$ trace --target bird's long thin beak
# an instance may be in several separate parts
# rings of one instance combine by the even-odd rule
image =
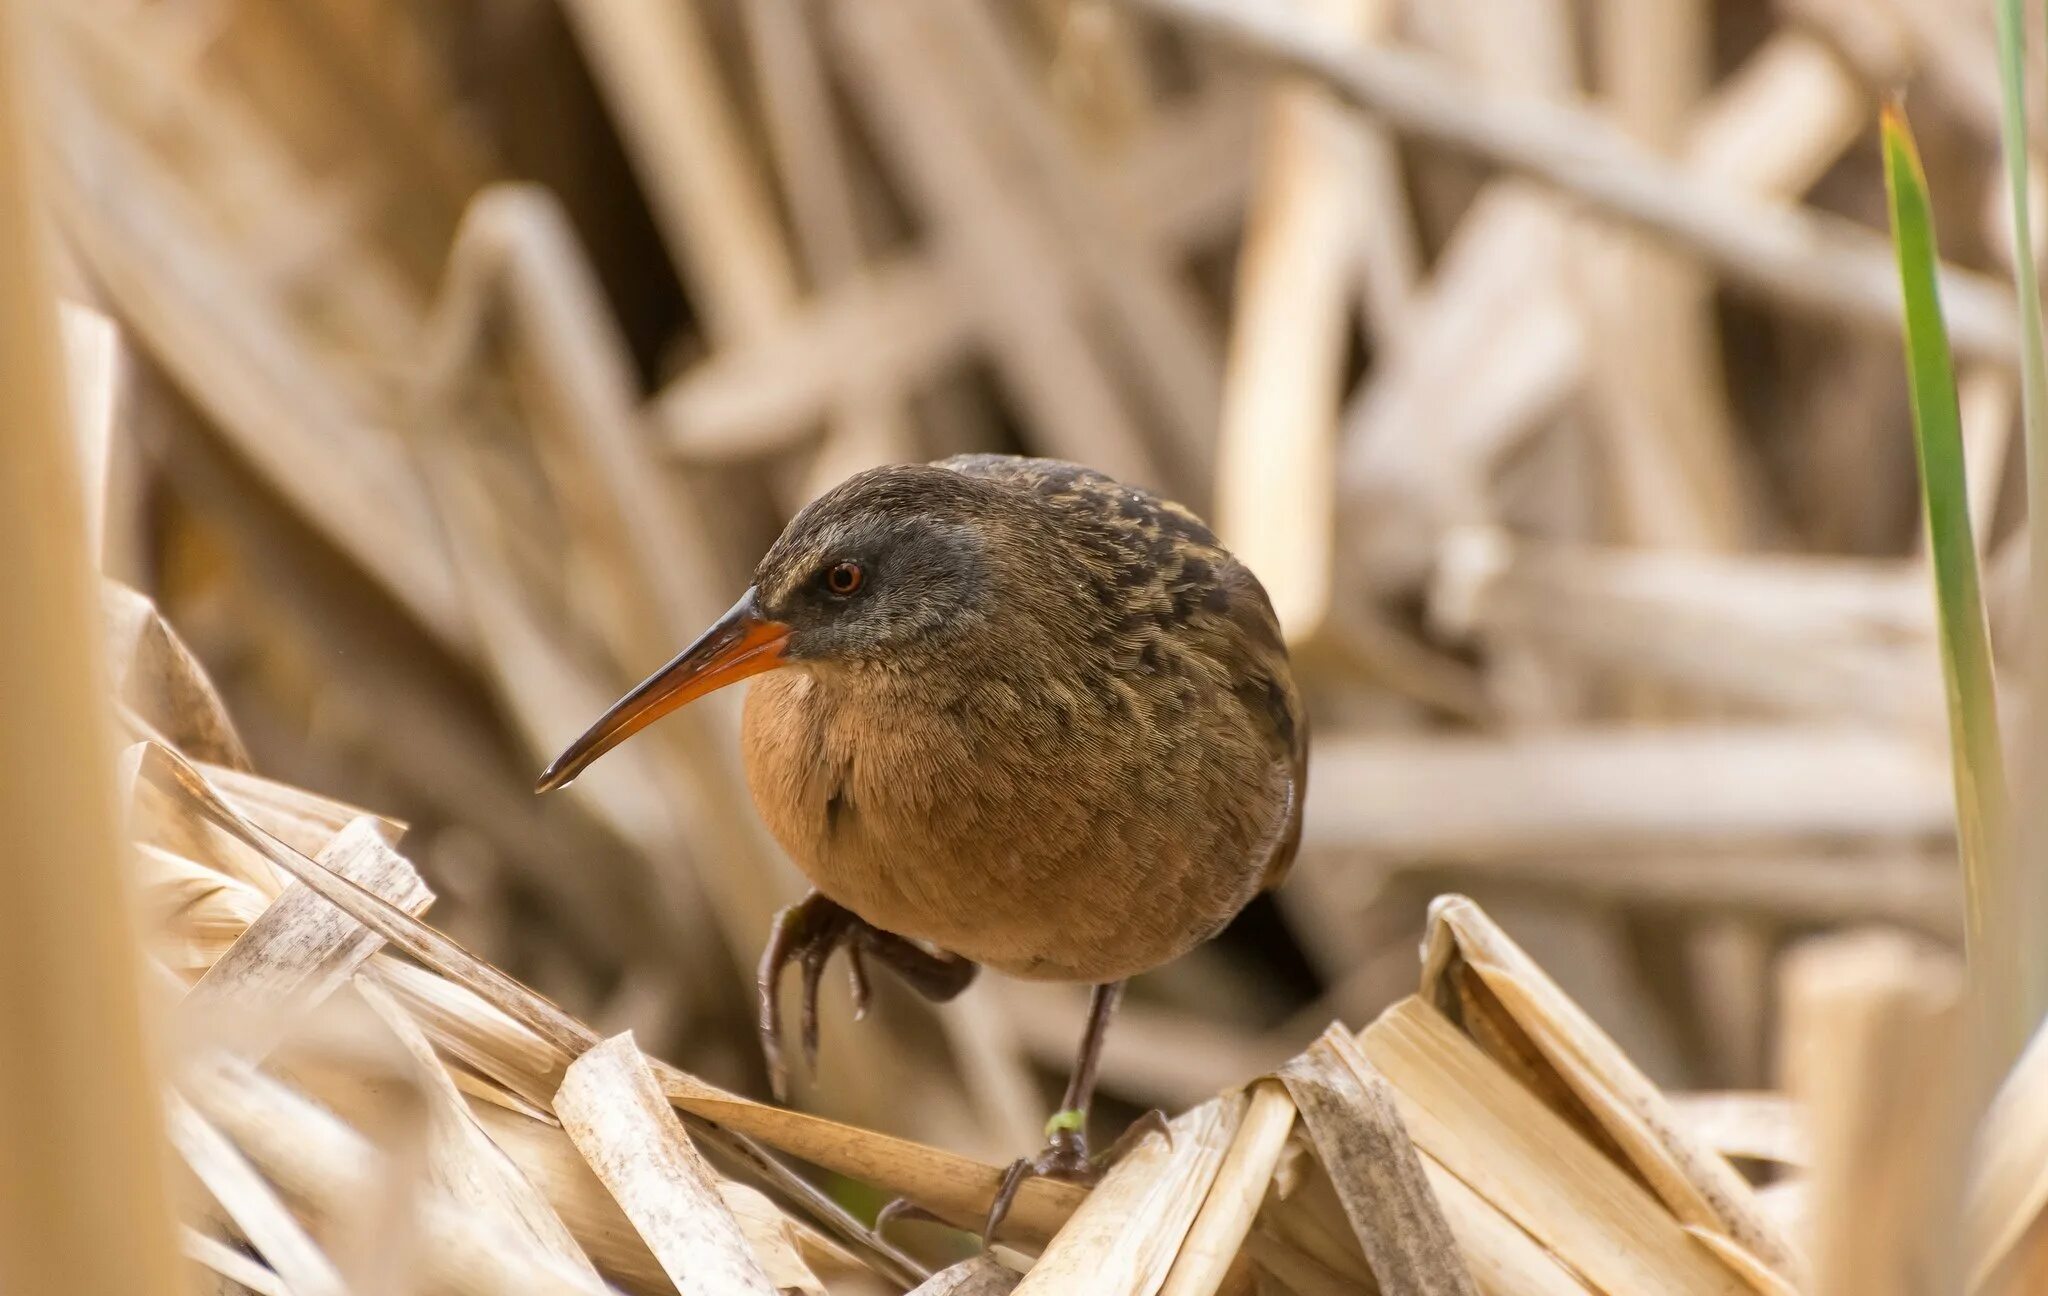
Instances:
[[[781,665],[791,627],[760,615],[755,589],[751,588],[695,642],[613,705],[591,728],[573,742],[540,776],[535,790],[546,793],[566,785],[595,760],[660,717],[720,688]]]

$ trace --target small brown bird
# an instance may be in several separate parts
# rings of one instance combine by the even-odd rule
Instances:
[[[751,588],[695,643],[623,698],[543,773],[539,790],[558,788],[623,739],[690,700],[759,673],[746,701],[742,737],[749,788],[769,828],[817,889],[778,916],[760,967],[761,1032],[772,1078],[782,1088],[777,980],[791,960],[803,966],[803,1044],[815,1053],[818,977],[835,948],[848,948],[857,1008],[866,1006],[865,954],[884,962],[935,1002],[958,995],[983,965],[1017,977],[1093,984],[1090,1017],[1062,1107],[1047,1124],[1048,1147],[1011,1165],[987,1222],[990,1240],[1018,1186],[1032,1174],[1089,1182],[1095,1175],[1084,1132],[1102,1042],[1125,980],[1212,938],[1261,890],[1279,884],[1297,851],[1306,775],[1307,729],[1280,631],[1263,588],[1189,510],[1070,463],[1010,456],[976,455],[861,472],[802,509],[758,565]]]

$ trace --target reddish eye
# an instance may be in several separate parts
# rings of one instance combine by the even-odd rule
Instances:
[[[834,595],[847,596],[859,591],[864,581],[865,573],[860,564],[853,562],[839,562],[830,567],[826,574],[826,586]]]

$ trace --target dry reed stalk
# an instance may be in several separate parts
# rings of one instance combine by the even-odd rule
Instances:
[[[422,14],[401,5],[362,4],[359,0],[315,0],[275,15],[302,59],[324,76],[344,110],[325,117],[331,129],[375,141],[376,149],[367,149],[392,176],[362,183],[376,186],[370,200],[379,207],[371,218],[392,231],[387,236],[395,246],[411,251],[406,260],[429,268],[443,247],[468,193],[491,178],[496,159],[470,117],[462,112],[450,72],[435,56]],[[303,95],[305,81],[285,75]]]
[[[592,1263],[550,1201],[483,1128],[421,1026],[406,1012],[380,975],[373,970],[352,979],[351,990],[391,1035],[417,1081],[425,1110],[427,1165],[433,1181],[456,1201],[517,1234],[534,1247],[573,1268],[590,1270]]]
[[[1976,1132],[1964,1219],[1964,1252],[1972,1291],[2029,1291],[2040,1275],[2048,1272],[2048,1176],[2043,1176],[2041,1150],[2048,1141],[2048,1115],[2035,1097],[2048,1073],[2048,1032],[2037,1031],[1993,1098]]]
[[[1304,1155],[1275,1178],[1275,1190],[1252,1236],[1249,1251],[1259,1265],[1301,1292],[1350,1292],[1372,1285],[1374,1278],[1334,1186],[1318,1164]],[[1430,1191],[1457,1241],[1460,1259],[1477,1290],[1487,1296],[1585,1296],[1592,1289],[1503,1211],[1425,1153],[1419,1160]]]
[[[321,900],[309,921],[293,921],[293,915],[305,915],[304,887],[292,887],[263,913],[179,1005],[188,1047],[206,1038],[226,1038],[246,1053],[266,1049],[287,1004],[301,1025],[307,1008],[331,991],[381,938],[362,942],[362,927]],[[428,1174],[454,1205],[515,1233],[525,1244],[573,1269],[595,1272],[554,1212],[479,1128],[423,1033],[379,985],[356,976],[353,993],[397,1045],[392,1059],[406,1072],[408,1093],[417,1093],[420,1127],[403,1133],[418,1162],[408,1182]],[[410,866],[385,847],[372,819],[360,819],[333,839],[321,857],[343,874],[361,869],[367,879],[382,873],[389,888],[424,897]],[[358,1077],[352,1082],[363,1090],[355,1105],[370,1125],[391,1123],[391,1090],[376,1077]],[[293,966],[311,952],[303,940],[290,940],[296,926],[331,952],[320,985],[308,985]],[[221,994],[200,1001],[205,986],[229,981],[240,1007],[223,1019]],[[302,1079],[308,1075],[303,1048],[292,1055],[287,1069]],[[275,975],[266,975],[263,959],[271,957]],[[265,1208],[261,1197],[251,1207]]]
[[[177,181],[192,215],[236,247],[235,265],[268,291],[319,299],[320,334],[331,326],[369,345],[408,335],[412,328],[411,287],[381,257],[365,255],[358,226],[377,222],[365,190],[366,174],[384,170],[383,156],[345,141],[323,140],[320,146],[354,153],[364,169],[349,181],[309,184],[300,157],[282,133],[326,133],[334,118],[290,111],[313,96],[251,85],[249,97],[221,93],[217,83],[201,74],[190,45],[218,41],[227,31],[192,31],[196,24],[172,11],[121,12],[98,6],[49,6],[67,36],[62,47],[94,102],[92,109],[143,144]],[[298,42],[252,31],[265,57],[274,49],[299,58]],[[187,147],[165,147],[164,121],[175,120],[190,136]],[[446,215],[425,222],[439,228],[429,239],[445,238]],[[403,202],[414,194],[402,187],[387,195]],[[52,88],[71,93],[69,77],[54,82]],[[317,274],[345,266],[346,274]],[[416,257],[420,239],[407,240]]]
[[[1363,1051],[1394,1087],[1401,1118],[1419,1150],[1468,1184],[1595,1286],[1609,1290],[1735,1294],[1750,1288],[1707,1253],[1641,1184],[1459,1032],[1440,1012],[1413,998],[1391,1009],[1362,1034]]]
[[[238,768],[195,760],[196,768],[224,799],[258,827],[304,854],[317,855],[330,839],[350,823],[366,817],[376,820],[387,839],[395,840],[404,834],[406,825],[355,805],[308,791]],[[171,744],[184,752],[188,746],[173,734]]]
[[[972,296],[958,291],[950,259],[942,249],[880,258],[862,276],[820,291],[768,339],[758,345],[724,348],[672,381],[651,407],[673,451],[688,460],[712,462],[785,448],[836,407],[872,383],[910,388],[966,356],[979,338],[978,312]],[[1128,215],[1143,239],[1179,256],[1222,238],[1246,194],[1251,130],[1244,95],[1221,88],[1204,90],[1192,105],[1176,107],[1132,143],[1116,172],[1104,177],[1111,207]]]
[[[1297,1114],[1287,1090],[1278,1081],[1264,1080],[1252,1085],[1245,1113],[1198,1213],[1159,1291],[1159,1296],[1211,1296],[1223,1287],[1264,1200]]]
[[[836,286],[865,274],[858,195],[830,97],[830,85],[816,21],[802,0],[770,0],[742,7],[740,13],[756,76],[769,148],[797,244],[816,288]],[[902,387],[878,378],[841,402],[831,429],[807,473],[803,493],[809,499],[862,468],[912,459],[916,450],[915,429]]]
[[[1059,1231],[1015,1290],[1025,1296],[1060,1296],[1080,1289],[1108,1296],[1144,1296],[1157,1291],[1168,1274],[1184,1238],[1213,1183],[1246,1110],[1246,1097],[1240,1092],[1210,1100],[1170,1121],[1171,1139],[1152,1134],[1122,1156]]]
[[[855,10],[832,7],[828,23],[857,99],[868,113],[884,156],[893,164],[911,201],[933,226],[933,237],[949,262],[956,290],[966,298],[994,352],[996,367],[1051,454],[1084,461],[1124,481],[1157,484],[1169,479],[1137,429],[1100,355],[1087,345],[1079,317],[1079,290],[1041,213],[1011,203],[1009,179],[975,134],[973,117],[961,105],[968,91],[958,69],[946,68],[930,0],[887,0]]]
[[[384,942],[302,885],[294,885],[278,896],[186,994],[180,1005],[181,1025],[194,1032],[229,1031],[223,1044],[238,1055],[259,1061],[308,1012],[341,988]],[[386,843],[377,821],[366,817],[351,824],[323,847],[316,862],[412,913],[422,912],[434,897],[410,864]]]
[[[1439,1203],[1429,1185],[1388,1086],[1345,1028],[1335,1025],[1309,1051],[1283,1068],[1281,1075],[1337,1193],[1378,1286],[1386,1296],[1471,1296],[1475,1289]]]
[[[479,372],[485,339],[503,333],[509,344],[510,368],[524,373],[536,397],[539,448],[577,539],[568,560],[603,579],[601,632],[621,661],[655,662],[718,615],[724,601],[718,574],[700,557],[707,550],[707,520],[675,507],[641,446],[629,357],[558,204],[537,188],[498,188],[473,202],[459,230],[435,312],[420,402],[427,412],[452,412]],[[473,485],[464,461],[449,447],[428,446],[429,478],[452,525],[457,563],[473,616],[490,628],[482,640],[506,700],[530,731],[536,755],[556,751],[609,702],[623,684],[582,666],[527,593],[513,566],[496,508]],[[724,808],[740,803],[737,773],[728,757],[737,725],[732,706],[714,704],[665,728],[661,758],[631,754],[578,785],[632,839],[652,850],[674,851],[682,831],[662,804],[675,784],[694,794],[723,845],[754,863],[723,897],[733,939],[761,928],[784,898],[769,864],[774,855],[751,819]]]
[[[924,4],[935,50],[960,67],[959,104],[964,112],[981,117],[987,151],[1015,157],[1020,164],[1009,201],[1037,206],[1052,237],[1045,246],[1066,264],[1078,291],[1095,303],[1105,326],[1105,341],[1121,356],[1141,404],[1156,414],[1162,433],[1160,463],[1168,475],[1159,482],[1198,507],[1205,507],[1215,459],[1217,408],[1222,386],[1222,343],[1204,304],[1182,278],[1167,251],[1145,237],[1134,215],[1113,202],[1100,168],[1088,165],[1063,131],[1047,94],[1035,83],[1022,48],[1001,16],[1006,6],[976,0],[965,4]]]
[[[754,1255],[778,1292],[810,1296],[830,1296],[820,1275],[828,1276],[835,1286],[874,1286],[880,1279],[867,1263],[817,1230],[785,1214],[761,1191],[729,1179],[720,1182],[721,1197],[746,1235]],[[907,1279],[915,1282],[918,1273],[912,1272]]]
[[[1595,1135],[1615,1148],[1623,1165],[1639,1176],[1687,1228],[1725,1235],[1733,1245],[1794,1282],[1802,1275],[1797,1249],[1762,1217],[1749,1184],[1677,1117],[1662,1094],[1598,1026],[1480,908],[1462,897],[1449,896],[1433,901],[1423,977],[1424,996],[1455,1014],[1460,1025],[1496,1059],[1519,1057],[1526,1066],[1538,1058],[1555,1074],[1542,1078],[1558,1097],[1569,1094]],[[1483,982],[1483,996],[1471,981]]]
[[[1709,843],[1912,839],[1938,833],[1953,813],[1941,758],[1924,744],[1875,731],[1832,725],[1751,726],[1702,723],[1663,731],[1608,727],[1486,738],[1427,735],[1324,739],[1318,746],[1322,781],[1311,787],[1306,836],[1311,845],[1414,857],[1491,859],[1539,854],[1599,853],[1655,847],[1697,850]],[[1450,804],[1460,808],[1455,820],[1441,813]]]
[[[668,1292],[673,1286],[659,1259],[549,1111],[513,1109],[491,1098],[471,1101],[470,1115],[530,1184],[542,1194],[578,1244],[611,1280],[635,1291]],[[738,1222],[753,1253],[778,1290],[793,1289],[814,1296],[826,1296],[821,1274],[839,1279],[869,1272],[854,1256],[814,1231],[799,1227],[758,1192],[728,1179],[717,1184],[724,1204]]]
[[[1696,266],[1636,239],[1609,240],[1590,230],[1594,243],[1577,275],[1584,302],[1588,387],[1609,480],[1611,510],[1621,536],[1655,545],[1724,549],[1737,543],[1744,514],[1740,470],[1708,295],[1711,285]],[[1650,148],[1669,154],[1684,143],[1686,128],[1708,88],[1711,59],[1710,6],[1692,2],[1642,8],[1622,1],[1602,5],[1598,22],[1597,70],[1616,118],[1628,132]]]
[[[952,1266],[934,1275],[905,1296],[1006,1296],[1020,1283],[1021,1275],[1005,1266],[994,1255],[986,1253]]]
[[[1812,1143],[1809,1220],[1815,1292],[1828,1296],[1961,1288],[1956,1206],[1967,1116],[1963,972],[1954,956],[1890,933],[1870,932],[1815,940],[1787,960],[1781,1051],[1788,1089],[1807,1111]]]
[[[247,1292],[259,1296],[293,1296],[292,1290],[270,1269],[214,1238],[185,1225],[181,1231],[181,1245],[186,1258],[213,1274],[217,1280],[212,1288],[213,1296],[244,1296]]]
[[[652,215],[714,344],[743,344],[763,339],[797,307],[797,263],[721,70],[721,57],[703,4],[692,3],[574,3],[566,11],[581,37],[594,73],[608,99],[651,203]],[[714,540],[744,524],[736,500],[707,489],[692,494],[698,508],[725,522],[707,533]],[[688,483],[665,483],[670,493],[689,493]]]
[[[1315,1162],[1303,1155],[1292,1169],[1284,1164],[1244,1252],[1264,1271],[1299,1293],[1371,1291],[1374,1279],[1330,1181]],[[1593,1289],[1499,1209],[1427,1155],[1420,1156],[1421,1172],[1458,1245],[1458,1260],[1481,1296],[1585,1296]]]
[[[112,695],[194,758],[244,772],[251,768],[250,758],[214,686],[195,657],[164,620],[150,600],[126,586],[103,580],[101,584],[101,614]]]
[[[228,1137],[298,1209],[310,1213],[319,1229],[343,1229],[383,1202],[390,1189],[382,1160],[369,1140],[293,1090],[241,1064],[218,1060],[194,1063],[183,1086],[185,1097]],[[408,1219],[420,1239],[415,1255],[423,1263],[423,1290],[480,1296],[509,1290],[599,1296],[607,1290],[586,1268],[556,1258],[497,1222],[471,1213],[444,1192],[430,1186],[416,1186]]]
[[[188,763],[167,750],[155,747],[141,754],[140,777],[258,853],[268,866],[305,884],[359,922],[463,985],[454,1002],[471,1004],[476,993],[492,1000],[483,1014],[459,1008],[454,1016],[465,1024],[465,1037],[436,1042],[477,1060],[515,1092],[536,1093],[535,1104],[544,1107],[568,1061],[598,1041],[591,1029],[395,906],[261,833],[208,787]],[[824,1165],[934,1203],[977,1202],[952,1212],[963,1218],[985,1209],[1000,1173],[993,1167],[942,1156],[936,1165],[910,1165],[916,1145],[816,1118],[731,1098],[734,1108],[723,1105],[728,1096],[665,1065],[658,1068],[670,1100],[686,1111],[734,1125],[732,1133],[707,1125],[702,1131],[858,1245],[871,1249],[885,1269],[914,1272],[914,1267],[816,1191],[747,1141],[749,1134],[767,1127],[770,1141]],[[1013,1218],[1041,1236],[1070,1210],[1075,1190],[1063,1185],[1039,1184],[1028,1187]],[[429,1031],[446,1028],[446,1016],[427,1022]],[[417,994],[420,986],[399,980],[399,988]]]
[[[102,674],[76,436],[69,412],[54,300],[41,256],[47,232],[35,197],[33,119],[25,102],[32,31],[20,4],[0,3],[0,279],[10,286],[0,302],[0,394],[10,442],[0,461],[0,541],[15,559],[7,564],[10,630],[0,637],[0,772],[0,826],[9,844],[18,928],[0,954],[0,1016],[9,1036],[0,1069],[0,1285],[17,1292],[87,1290],[169,1296],[182,1278],[168,1208],[158,1097],[137,994],[136,930],[114,815]]]
[[[1250,204],[1240,253],[1218,436],[1216,522],[1218,534],[1262,580],[1287,639],[1295,644],[1316,636],[1327,614],[1334,575],[1335,501],[1332,487],[1353,278],[1344,272],[1356,255],[1363,168],[1354,119],[1314,83],[1281,83],[1265,103],[1264,168]],[[1389,24],[1391,7],[1366,0],[1325,0],[1311,9],[1347,39],[1370,40]],[[1275,499],[1292,500],[1293,507],[1275,510]]]
[[[1043,76],[1049,96],[1084,150],[1096,155],[1126,140],[1156,114],[1156,70],[1149,65],[1135,22],[1102,0],[1035,0],[1041,25],[1050,28],[1051,55]]]
[[[1472,884],[1503,887],[1535,895],[1567,896],[1695,917],[1741,915],[1777,922],[1818,925],[1890,923],[1946,941],[1961,937],[1960,886],[1952,860],[1936,853],[1884,848],[1833,853],[1785,850],[1768,844],[1695,854],[1661,851],[1620,871],[1611,857],[1566,853],[1458,861],[1456,875]],[[1436,874],[1424,865],[1414,870],[1429,878]]]
[[[715,338],[740,342],[768,335],[796,300],[795,273],[770,196],[756,168],[719,72],[719,62],[698,3],[578,3],[566,7],[633,154],[654,215],[674,261],[695,290],[692,296]]]
[[[54,123],[61,143],[54,196],[62,221],[98,282],[150,352],[211,415],[216,424],[299,512],[378,580],[427,628],[459,652],[470,646],[457,592],[423,493],[397,442],[375,424],[322,364],[286,311],[197,210],[170,171],[96,113],[75,90]]]
[[[775,1291],[721,1197],[709,1169],[668,1104],[651,1069],[627,1033],[591,1048],[569,1066],[553,1104],[566,1132],[654,1252],[678,1290],[715,1296],[775,1296]]]
[[[1446,535],[1430,597],[1432,618],[1447,632],[1495,642],[1532,642],[1578,663],[1683,688],[1708,700],[1732,702],[1802,719],[1863,721],[1934,737],[1946,726],[1929,607],[1913,568],[1903,563],[1676,552],[1648,547],[1597,547],[1516,540],[1492,528],[1459,528]]]
[[[1482,1196],[1432,1158],[1424,1156],[1421,1162],[1429,1185],[1459,1246],[1462,1261],[1476,1290],[1484,1296],[1587,1296],[1593,1290],[1574,1270],[1525,1231],[1508,1214]]]
[[[1803,1108],[1781,1094],[1758,1092],[1698,1092],[1666,1095],[1673,1110],[1700,1141],[1724,1157],[1768,1162],[1801,1169],[1811,1164],[1810,1143]]]
[[[103,566],[108,522],[106,511],[116,428],[124,398],[126,362],[114,323],[99,312],[67,302],[59,310],[60,337],[64,351],[67,398],[83,489],[88,561],[96,568]]]
[[[1881,239],[1838,218],[1754,199],[1704,184],[1629,142],[1604,120],[1584,111],[1466,85],[1409,54],[1346,47],[1312,24],[1235,0],[1122,0],[1138,8],[1199,29],[1287,70],[1320,78],[1349,102],[1383,117],[1405,132],[1542,181],[1698,255],[1729,278],[1777,302],[1880,330],[1891,330],[1899,317],[1891,256]],[[1984,275],[1947,265],[1940,288],[1958,355],[2010,364],[2017,358],[2018,334],[2009,296]]]
[[[1916,58],[1930,83],[1936,87],[1961,121],[1977,131],[1986,140],[1996,139],[2000,129],[2000,103],[1995,68],[1997,53],[1994,33],[1981,12],[1956,13],[1926,0],[1889,0],[1869,8],[1878,11],[1874,21],[1895,23],[1907,55]]]
[[[1366,533],[1383,562],[1417,560],[1403,521],[1419,506],[1428,520],[1471,513],[1478,480],[1524,436],[1553,414],[1587,368],[1587,349],[1580,311],[1561,272],[1567,247],[1541,203],[1501,181],[1482,196],[1454,231],[1397,345],[1361,388],[1347,419],[1352,447],[1345,455],[1347,489],[1371,492],[1376,505],[1408,511]],[[1703,178],[1771,195],[1794,194],[1812,183],[1863,130],[1868,104],[1825,49],[1795,32],[1776,35],[1703,101],[1687,126],[1684,158]],[[1551,251],[1531,257],[1532,242]]]
[[[295,1296],[347,1296],[341,1274],[259,1172],[221,1132],[174,1092],[165,1102],[170,1138],[183,1160],[242,1236],[263,1255],[266,1263]]]

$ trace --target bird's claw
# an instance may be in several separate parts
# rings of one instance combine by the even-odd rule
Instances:
[[[787,1102],[787,1073],[781,1050],[780,977],[792,961],[801,967],[802,989],[800,1035],[807,1066],[815,1072],[819,1035],[818,992],[824,970],[834,951],[844,946],[849,958],[849,986],[856,1021],[865,1016],[873,998],[867,960],[869,954],[898,973],[912,988],[933,1002],[946,1002],[959,995],[976,976],[978,965],[959,956],[927,950],[897,935],[880,930],[822,894],[816,892],[777,913],[757,973],[758,1027],[772,1090],[778,1102]]]
[[[921,1222],[945,1225],[947,1221],[907,1198],[898,1197],[885,1204],[878,1213],[873,1228],[878,1235],[885,1233],[890,1225],[897,1222]]]
[[[852,964],[850,972],[857,1015],[865,1011],[869,997],[869,987],[858,944],[853,941],[861,922],[851,912],[817,893],[778,912],[758,970],[759,1017],[757,1023],[772,1092],[779,1103],[788,1101],[788,1076],[783,1056],[779,988],[781,974],[792,961],[800,964],[802,979],[800,1035],[807,1068],[815,1071],[819,1032],[817,1005],[819,986],[826,963],[839,946],[847,943]]]
[[[983,1233],[984,1246],[993,1245],[998,1226],[1002,1223],[1023,1184],[1031,1178],[1048,1178],[1092,1188],[1109,1168],[1124,1158],[1150,1135],[1159,1134],[1171,1148],[1174,1136],[1166,1115],[1154,1108],[1133,1121],[1105,1153],[1090,1157],[1085,1132],[1086,1111],[1065,1109],[1055,1113],[1046,1124],[1048,1143],[1036,1156],[1016,1160],[1006,1170],[988,1214]],[[893,1218],[918,1218],[900,1213]]]
[[[1017,1159],[1006,1169],[990,1208],[983,1230],[983,1246],[993,1246],[996,1234],[1024,1183],[1033,1178],[1046,1178],[1091,1187],[1101,1178],[1103,1167],[1089,1157],[1084,1130],[1056,1123],[1069,1113],[1062,1112],[1055,1116],[1046,1146],[1035,1156]]]
[[[818,992],[824,968],[836,946],[844,944],[848,961],[849,988],[854,1019],[858,1021],[864,1019],[870,1004],[871,992],[863,958],[862,947],[850,922],[844,930],[803,949],[799,955],[803,968],[802,1040],[807,1070],[815,1075],[819,1045]]]

